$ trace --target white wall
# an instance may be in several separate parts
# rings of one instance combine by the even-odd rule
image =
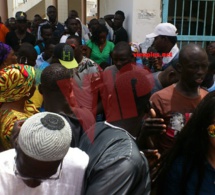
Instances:
[[[57,4],[58,12],[58,21],[62,23],[64,23],[68,17],[68,0],[62,0],[58,1],[58,6]]]
[[[154,31],[155,26],[161,22],[161,0],[134,0],[133,13],[133,27],[132,25],[133,30],[132,37],[131,36],[132,41],[137,42],[142,42],[145,40],[145,36],[150,33]]]
[[[124,25],[125,29],[128,31],[129,37],[129,41],[137,42],[142,43],[145,39],[145,35],[150,33],[154,30],[155,26],[161,22],[161,0],[111,0],[100,0],[100,17],[102,17],[107,14],[114,14],[116,10],[120,10],[124,11],[126,18]]]
[[[8,18],[11,17],[15,17],[16,12],[21,11],[26,12],[33,7],[41,2],[43,0],[29,0],[25,3],[15,5],[14,3],[16,2],[12,2],[12,7],[11,5],[11,1],[8,1]]]
[[[133,0],[100,0],[100,11],[99,16],[102,17],[103,17],[108,14],[113,14],[118,10],[120,10],[124,12],[125,16],[125,20],[123,24],[124,28],[127,30],[129,37],[131,37],[133,32],[132,31],[132,24],[133,16],[132,12],[133,8]]]

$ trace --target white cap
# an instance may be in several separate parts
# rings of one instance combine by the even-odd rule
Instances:
[[[152,38],[156,37],[160,35],[169,36],[177,36],[178,32],[177,34],[177,29],[173,24],[169,23],[161,23],[159,24],[155,27],[154,32],[147,35],[146,34],[146,38]]]
[[[34,115],[27,119],[22,126],[18,138],[18,142],[21,149],[26,155],[34,159],[42,161],[53,161],[62,160],[68,151],[69,149],[72,138],[72,131],[70,126],[66,119],[62,116],[55,113],[47,112],[42,112]]]

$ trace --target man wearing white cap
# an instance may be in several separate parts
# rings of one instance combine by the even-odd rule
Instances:
[[[82,194],[83,182],[85,172],[89,159],[87,154],[76,148],[70,148],[70,145],[72,137],[72,131],[70,126],[66,119],[60,115],[49,112],[43,112],[34,115],[26,120],[21,127],[17,140],[15,142],[15,149],[8,150],[4,152],[0,153],[0,194],[14,194],[19,195],[36,194],[67,195],[71,194],[76,195]]]
[[[169,23],[159,23],[155,28],[153,33],[146,35],[146,38],[154,38],[154,42],[153,42],[152,46],[154,46],[158,53],[159,52],[163,57],[163,63],[162,68],[163,70],[167,68],[171,63],[172,60],[177,59],[178,59],[179,49],[177,45],[177,29],[173,24]]]

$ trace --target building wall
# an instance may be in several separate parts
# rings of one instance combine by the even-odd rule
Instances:
[[[82,16],[82,6],[83,2],[80,0],[68,0],[68,11],[72,10],[76,10],[78,13],[81,20],[83,19]]]
[[[154,31],[155,26],[161,22],[161,0],[134,0],[133,11],[133,23],[132,21],[133,27],[132,25],[133,30],[132,37],[131,36],[132,41],[138,42],[142,42],[145,40],[145,36],[150,33]]]
[[[111,0],[100,0],[100,17],[102,17],[107,14],[114,14],[116,10],[120,10],[124,11],[126,18],[124,24],[125,29],[128,31],[129,37],[129,41],[139,42],[140,43],[144,41],[145,39],[145,35],[152,32],[157,24],[161,22],[161,4],[162,0],[115,0],[114,2]]]
[[[64,23],[68,17],[68,0],[58,0],[57,6],[58,10],[58,21],[62,23]]]
[[[47,17],[46,14],[46,10],[49,5],[52,5],[57,6],[56,1],[58,0],[28,0],[26,3],[18,4],[12,0],[7,0],[7,9],[8,15],[7,13],[7,18],[11,17],[15,17],[15,15],[17,11],[21,11],[26,12],[28,19],[31,20],[33,19],[35,14],[39,14],[43,17]]]
[[[38,4],[42,3],[42,0],[29,0],[25,3],[18,4],[16,3],[15,5],[15,2],[12,2],[12,7],[11,5],[11,1],[8,1],[8,17],[14,17],[17,11],[21,11],[26,12]],[[33,15],[34,15],[38,12],[35,12],[39,10],[35,10],[34,13],[30,14]],[[27,19],[32,19],[31,17]]]
[[[45,0],[45,7],[42,9],[45,11],[45,15],[47,12],[46,11],[48,6],[53,5],[56,7],[57,7],[57,0]]]
[[[2,22],[4,23],[8,17],[8,13],[7,2],[6,1],[2,1],[1,3],[0,10],[0,14]]]
[[[37,14],[38,14],[42,17],[44,17],[42,18],[46,17],[45,1],[42,1],[30,9],[26,12],[28,20],[32,20],[34,19],[34,15]]]
[[[129,41],[139,42],[143,42],[145,39],[145,35],[153,31],[156,25],[161,22],[161,8],[162,0],[113,0],[99,0],[99,17],[103,17],[107,14],[114,14],[118,10],[124,11],[126,18],[123,25],[128,32],[129,37]],[[37,13],[43,16],[46,16],[46,8],[50,5],[55,5],[58,9],[58,20],[63,23],[66,19],[68,15],[68,11],[72,9],[77,10],[81,19],[83,20],[84,12],[83,14],[84,8],[83,8],[85,0],[41,0],[30,0],[26,3],[17,8],[13,8],[13,0],[7,0],[8,16],[9,18],[15,15],[16,11],[27,11],[28,17],[29,19],[33,19],[33,16]],[[39,3],[37,6],[36,2]]]

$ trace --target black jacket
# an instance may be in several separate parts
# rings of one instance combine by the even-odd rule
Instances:
[[[118,195],[126,194],[131,195],[150,194],[150,178],[148,164],[145,156],[140,153],[135,141],[129,133],[123,129],[113,126],[105,122],[99,122],[82,135],[80,141],[79,148],[84,151],[88,154],[90,159],[86,174],[86,182],[85,195],[105,195],[120,194]]]

